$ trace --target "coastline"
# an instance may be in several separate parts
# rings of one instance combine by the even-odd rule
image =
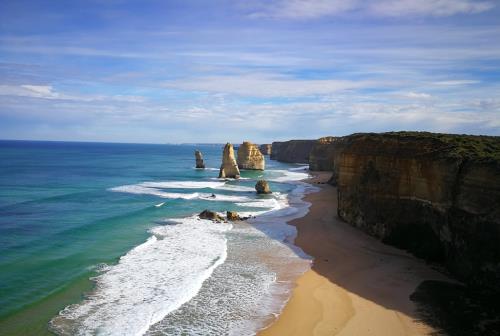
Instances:
[[[273,208],[259,211],[248,221],[244,221],[246,225],[237,225],[231,230],[230,238],[226,237],[226,249],[232,249],[230,258],[214,268],[214,272],[204,280],[195,295],[181,305],[184,309],[176,309],[163,317],[159,321],[149,325],[147,331],[140,331],[145,334],[158,332],[167,327],[172,329],[173,323],[178,324],[182,328],[185,310],[194,311],[205,302],[213,301],[214,292],[222,292],[231,285],[231,280],[237,277],[229,277],[227,273],[237,271],[237,276],[244,275],[253,268],[248,266],[261,264],[278,275],[278,285],[272,285],[273,280],[268,278],[269,286],[262,294],[259,311],[251,320],[238,322],[235,326],[249,332],[255,333],[263,326],[268,324],[274,319],[276,311],[281,311],[298,275],[304,273],[310,266],[310,260],[293,244],[297,229],[287,223],[295,218],[303,217],[310,204],[303,201],[304,189],[314,189],[316,187],[300,182],[298,187],[294,182],[303,179],[308,175],[304,172],[297,172],[303,167],[294,167],[294,169],[275,169],[275,172],[285,175],[268,179],[270,181],[294,185],[292,189],[281,197],[281,192],[276,191],[276,197],[258,198],[253,202],[259,202],[258,210],[266,202],[273,200]],[[94,278],[92,291],[86,293],[86,298],[65,308],[69,307],[74,309],[85,304],[90,304],[96,292],[96,279],[103,279],[110,270],[115,270],[135,251],[156,242],[156,239],[149,238],[146,242],[135,247],[120,258],[116,264],[109,265],[110,269]],[[59,329],[59,325],[65,328],[73,328],[60,311],[49,323],[51,332],[59,332],[63,334],[70,334],[73,329]],[[223,301],[229,306],[251,309],[247,302],[243,304],[231,301],[244,300],[245,295],[234,296]],[[169,188],[173,182],[157,182],[160,187]],[[261,240],[265,240],[260,245],[263,251],[256,253],[258,246],[250,246]],[[238,264],[240,259],[245,261],[245,269],[238,270]],[[247,236],[245,245],[239,242],[237,236]],[[247,256],[253,254],[256,260],[239,255],[246,250]],[[197,215],[193,215],[196,220],[196,227],[212,227],[207,225],[199,226]],[[184,222],[192,217],[184,217],[177,220]],[[238,213],[246,215],[254,212],[241,211]],[[208,316],[203,318],[200,314],[200,320],[209,321]],[[242,280],[237,282],[241,285],[250,278]],[[203,327],[212,328],[217,328],[216,324]],[[241,316],[246,316],[253,311],[249,310]],[[234,191],[238,189],[234,187],[226,190]],[[243,191],[247,191],[245,186],[240,186]],[[167,229],[172,227],[167,225],[161,227]],[[245,210],[245,205],[241,205],[241,210]],[[257,275],[252,270],[252,278]],[[217,200],[223,200],[221,195]],[[165,237],[159,241],[166,241]],[[214,314],[209,314],[212,319]],[[154,232],[150,228],[149,233]],[[252,301],[256,297],[252,295]],[[285,242],[285,246],[280,242]],[[270,226],[271,221],[274,225]],[[262,310],[263,306],[267,308]]]
[[[299,335],[423,335],[430,334],[436,330],[419,320],[416,311],[416,307],[409,297],[423,280],[450,280],[440,273],[432,269],[422,261],[399,249],[386,245],[343,222],[337,216],[337,193],[334,187],[324,183],[330,178],[330,173],[315,173],[312,178],[304,181],[319,187],[319,191],[307,194],[303,200],[312,204],[307,215],[288,222],[298,230],[295,245],[314,258],[312,268],[296,279],[295,286],[288,301],[281,313],[270,325],[259,332],[258,336]]]

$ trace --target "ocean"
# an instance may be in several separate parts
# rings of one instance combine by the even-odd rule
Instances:
[[[289,296],[295,278],[310,267],[310,258],[292,244],[296,230],[286,222],[306,214],[309,205],[301,197],[315,188],[300,181],[308,176],[303,165],[286,164],[266,159],[266,171],[243,171],[239,180],[217,178],[223,145],[163,145],[16,141],[0,141],[0,335],[254,335],[278,314]],[[245,222],[216,223],[199,219],[196,215],[205,209],[221,212],[231,210],[252,218]],[[256,195],[254,188],[257,178],[270,181],[273,195]],[[194,169],[196,148],[203,153],[207,169]]]

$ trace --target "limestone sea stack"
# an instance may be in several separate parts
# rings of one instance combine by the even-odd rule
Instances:
[[[257,145],[247,141],[240,145],[238,149],[237,156],[238,168],[242,169],[255,170],[265,170],[265,160]]]
[[[205,167],[205,166],[202,154],[199,150],[196,150],[195,153],[196,164],[196,168],[199,168],[204,169]]]
[[[222,161],[219,174],[219,178],[240,178],[240,173],[234,154],[233,144],[227,143],[224,148],[223,152]]]
[[[264,155],[271,155],[272,149],[272,145],[270,144],[263,144],[259,146],[259,148],[260,152]]]
[[[256,182],[255,188],[258,194],[271,194],[272,192],[267,181],[265,180],[260,180]]]

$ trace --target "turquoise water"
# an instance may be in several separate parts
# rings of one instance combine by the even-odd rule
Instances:
[[[97,283],[108,291],[100,294],[99,301],[89,301],[81,307],[69,309],[63,322],[56,320],[54,330],[62,334],[73,334],[82,330],[91,334],[98,323],[109,334],[125,334],[145,327],[136,325],[118,332],[111,318],[103,322],[99,316],[80,313],[89,306],[104,312],[109,303],[104,301],[116,294],[120,299],[127,295],[113,290],[123,279],[126,269],[137,269],[136,273],[147,274],[145,267],[158,274],[153,258],[145,259],[146,240],[154,238],[148,257],[159,251],[159,259],[166,255],[173,258],[163,260],[159,270],[169,267],[191,274],[192,280],[182,283],[184,277],[170,278],[176,272],[169,272],[161,279],[134,279],[134,275],[127,275],[131,286],[137,286],[132,281],[145,282],[138,302],[146,302],[141,311],[149,311],[159,322],[169,311],[165,302],[181,302],[177,293],[194,284],[192,296],[207,277],[205,273],[233,257],[227,253],[231,243],[262,238],[250,228],[232,226],[213,228],[209,231],[187,219],[207,208],[217,211],[234,210],[248,212],[262,212],[276,207],[295,186],[280,179],[291,166],[268,160],[266,172],[243,171],[241,181],[221,181],[216,179],[223,145],[157,145],[12,141],[0,141],[0,326],[8,317],[18,313],[83,278],[98,275]],[[272,180],[273,196],[256,196],[252,189],[256,179],[262,177]],[[209,170],[194,169],[194,149],[201,150]],[[158,289],[154,281],[176,283],[178,288],[164,286],[158,294],[150,291]],[[128,308],[134,298],[130,296],[121,303],[124,313],[136,314]],[[183,258],[183,253],[197,259],[188,266],[177,263]],[[193,254],[200,242],[205,243],[205,256]],[[264,267],[262,279],[277,272],[256,263],[256,267]],[[167,220],[176,218],[183,225],[176,228]],[[183,247],[193,243],[193,248],[181,250],[177,244],[184,239]],[[244,233],[238,238],[230,238],[239,230]],[[172,303],[170,307],[173,311],[180,308]],[[110,269],[123,255],[120,264]],[[134,252],[130,250],[139,245],[140,249]],[[211,194],[216,194],[216,200],[210,198]],[[160,333],[162,327],[155,326]]]

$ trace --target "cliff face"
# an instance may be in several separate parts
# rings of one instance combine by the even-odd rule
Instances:
[[[315,171],[334,171],[334,166],[335,156],[339,151],[335,143],[338,138],[333,137],[329,136],[318,139],[313,145],[310,152],[309,159],[309,166],[310,170]]]
[[[229,143],[227,143],[224,148],[222,158],[222,162],[219,174],[219,178],[240,178],[240,173],[239,169],[235,159],[233,145]]]
[[[271,159],[277,160],[282,162],[297,163],[309,163],[309,155],[314,144],[317,140],[289,140],[291,141],[279,142],[273,142],[272,145]]]
[[[338,213],[341,218],[388,243],[408,250],[421,257],[442,262],[458,277],[466,282],[500,291],[500,137],[484,137],[458,136],[423,133],[386,133],[382,134],[357,134],[343,138],[332,147],[334,162],[333,167],[334,171],[333,182],[337,184],[339,197]]]
[[[240,169],[261,170],[265,170],[265,161],[264,157],[261,153],[256,145],[246,141],[238,148],[237,156],[238,168]]]
[[[272,151],[272,145],[270,144],[263,144],[259,146],[259,148],[260,152],[264,155],[271,155]]]

